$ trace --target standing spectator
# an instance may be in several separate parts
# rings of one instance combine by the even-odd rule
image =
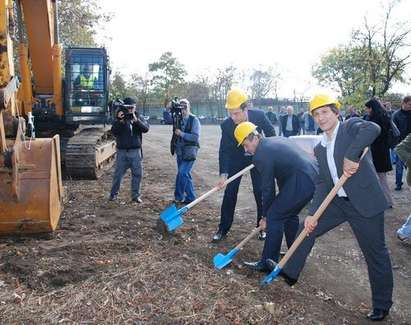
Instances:
[[[388,134],[391,127],[390,119],[382,105],[377,99],[373,98],[365,103],[366,110],[369,117],[369,121],[373,122],[380,126],[381,130],[379,135],[371,145],[371,150],[373,162],[383,190],[386,198],[390,207],[393,207],[393,202],[389,187],[388,186],[386,173],[392,170],[390,155],[390,147],[388,139]]]
[[[358,113],[356,111],[355,107],[351,105],[350,106],[349,105],[346,113],[345,118],[344,120],[348,120],[349,118],[356,117],[360,117]]]
[[[303,124],[303,133],[307,135],[312,135],[316,134],[316,131],[318,127],[315,122],[311,114],[307,111],[306,110],[303,114],[302,118]]]
[[[394,122],[398,128],[400,132],[400,139],[402,140],[406,138],[409,133],[411,133],[411,96],[405,96],[402,103],[402,108],[394,113],[392,118]],[[396,165],[396,186],[395,190],[400,191],[402,188],[403,183],[402,181],[404,164],[397,154]]]
[[[394,112],[392,109],[392,106],[391,102],[388,101],[384,103],[384,107],[387,113],[387,115],[391,120],[392,118],[392,116]]]
[[[116,162],[111,191],[109,199],[111,201],[116,200],[120,187],[122,179],[127,169],[131,169],[132,179],[131,185],[132,199],[133,202],[142,203],[140,195],[140,186],[142,174],[142,133],[148,132],[149,128],[148,124],[136,111],[136,102],[134,98],[127,97],[123,100],[124,104],[116,113],[116,121],[112,124],[111,133],[115,136],[117,149],[116,158]]]
[[[273,125],[277,124],[278,120],[276,115],[273,111],[273,107],[269,105],[268,110],[266,114],[267,117]]]
[[[406,179],[408,186],[411,186],[411,133],[397,146],[397,152],[401,159],[407,166],[407,174]],[[403,226],[397,231],[397,235],[400,240],[411,240],[411,215],[409,215],[407,220]]]
[[[286,137],[298,135],[300,131],[300,123],[298,117],[294,114],[294,110],[292,106],[288,106],[287,109],[287,115],[285,115],[280,117],[281,131],[282,135]]]
[[[199,120],[195,115],[191,114],[190,105],[189,101],[185,99],[180,100],[182,117],[181,129],[176,129],[175,133],[178,137],[176,144],[176,151],[175,149],[178,170],[176,178],[175,189],[175,202],[180,203],[189,204],[196,199],[192,178],[191,171],[197,156],[199,145],[200,130],[201,128]]]

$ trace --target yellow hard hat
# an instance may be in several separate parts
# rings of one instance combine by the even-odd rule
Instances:
[[[236,129],[235,127],[234,135],[238,143],[238,146],[240,146],[248,135],[249,135],[257,129],[257,127],[256,125],[252,123],[247,121],[248,122],[243,122],[237,125]]]
[[[311,114],[315,109],[325,106],[333,104],[335,105],[337,109],[340,109],[341,105],[337,100],[325,94],[317,94],[319,95],[315,95],[311,100],[309,105],[310,111]]]
[[[240,108],[241,104],[245,103],[248,99],[248,97],[244,91],[240,89],[233,89],[228,92],[226,100],[226,105],[224,106],[228,109],[236,109]]]

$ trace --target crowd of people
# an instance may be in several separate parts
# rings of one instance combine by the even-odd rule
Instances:
[[[373,308],[367,316],[370,320],[381,321],[387,316],[392,304],[393,277],[389,253],[385,244],[384,225],[384,211],[395,206],[387,179],[387,173],[396,167],[396,191],[402,190],[404,165],[407,169],[406,183],[411,187],[411,96],[404,97],[401,108],[393,111],[390,104],[373,97],[364,104],[365,115],[361,117],[354,107],[349,106],[343,119],[340,102],[326,95],[315,95],[310,102],[309,110],[297,117],[291,105],[283,109],[278,119],[271,106],[266,112],[251,107],[246,93],[239,89],[233,89],[228,92],[226,99],[227,118],[221,123],[221,138],[219,146],[219,179],[216,186],[224,192],[218,228],[212,238],[213,243],[224,241],[233,223],[241,176],[226,185],[226,180],[251,164],[255,166],[250,172],[256,206],[256,227],[260,228],[259,239],[266,241],[259,261],[244,262],[250,269],[261,272],[270,272],[281,257],[280,248],[284,236],[289,248],[298,234],[304,230],[310,234],[297,249],[280,274],[289,285],[295,285],[316,239],[344,222],[349,224],[364,255],[368,268]],[[126,98],[123,105],[116,113],[116,119],[111,129],[117,143],[117,158],[109,200],[116,200],[122,178],[127,169],[131,168],[132,180],[132,201],[141,203],[140,186],[142,171],[142,134],[150,130],[147,122],[136,113],[136,101],[132,98]],[[191,113],[189,100],[180,100],[181,120],[178,127],[174,127],[177,173],[175,182],[174,203],[180,205],[188,204],[197,199],[191,174],[200,146],[200,136],[201,126],[198,118]],[[314,157],[305,152],[288,137],[302,134],[321,134],[319,142],[314,149]],[[343,174],[348,179],[318,221],[311,217]],[[411,240],[411,214],[397,233],[399,240]],[[309,208],[309,216],[301,223],[298,215],[307,204]],[[280,136],[276,136],[275,127],[278,123]],[[362,157],[369,146],[369,152]]]

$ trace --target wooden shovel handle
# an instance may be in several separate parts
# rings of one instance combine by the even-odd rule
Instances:
[[[348,177],[343,174],[326,197],[314,214],[313,217],[317,222],[322,215],[324,211],[328,206],[334,198],[337,193],[348,179]],[[301,243],[307,236],[308,234],[304,228],[303,230],[295,240],[292,245],[288,250],[285,256],[281,260],[277,265],[282,269],[289,259],[294,253]],[[359,161],[365,156],[368,151],[368,146],[364,151]]]
[[[211,195],[219,190],[220,188],[216,186],[217,187],[215,187],[204,194],[186,206],[187,209],[189,209],[202,201]],[[255,166],[252,164],[248,166],[240,171],[229,178],[224,182],[224,186],[225,186],[234,180],[241,176],[245,173],[253,168]]]
[[[241,250],[244,245],[261,230],[261,227],[256,227],[258,228],[254,228],[253,231],[252,231],[233,249],[237,250]]]

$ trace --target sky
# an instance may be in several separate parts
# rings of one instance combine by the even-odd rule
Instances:
[[[362,25],[365,15],[371,21],[377,21],[383,12],[378,5],[388,2],[375,0],[313,0],[309,1],[299,0],[280,1],[276,0],[173,0],[100,0],[99,3],[103,10],[112,13],[112,20],[99,31],[98,40],[104,43],[108,50],[113,71],[119,71],[124,74],[138,73],[144,76],[148,70],[148,64],[154,62],[166,51],[171,51],[186,68],[192,80],[197,74],[209,74],[231,64],[241,70],[249,70],[260,67],[277,66],[282,76],[278,90],[279,97],[309,97],[319,91],[334,93],[332,89],[320,87],[311,75],[312,68],[328,50],[348,41],[352,30]],[[410,19],[411,7],[411,0],[403,0],[397,7],[394,13],[398,19]],[[394,91],[407,92],[411,86],[396,85]]]

